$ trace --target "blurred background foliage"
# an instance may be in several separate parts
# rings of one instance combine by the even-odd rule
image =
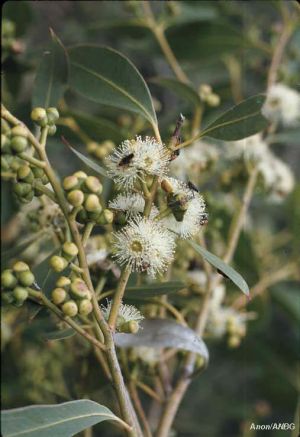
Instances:
[[[296,280],[287,278],[271,286],[247,307],[256,313],[256,319],[250,323],[247,335],[238,349],[229,349],[225,341],[208,341],[211,358],[207,371],[192,384],[176,419],[177,436],[238,437],[264,436],[266,431],[249,431],[249,423],[295,422],[300,385],[297,369],[300,339],[299,325],[300,319],[299,285]],[[113,47],[128,56],[149,84],[154,99],[163,138],[168,138],[180,111],[190,120],[193,112],[193,97],[175,87],[163,87],[151,80],[155,77],[174,77],[151,32],[138,24],[137,16],[143,14],[138,1],[71,1],[53,2],[7,1],[3,8],[2,94],[4,102],[15,115],[30,125],[31,97],[35,74],[42,55],[49,43],[49,26],[53,29],[66,46],[82,43],[96,43]],[[196,86],[207,82],[220,97],[222,105],[206,109],[204,125],[241,99],[265,90],[268,67],[281,27],[281,15],[291,2],[266,1],[222,1],[185,1],[151,2],[152,9],[166,24],[166,36],[184,70]],[[20,309],[4,310],[2,318],[2,397],[4,409],[35,403],[54,403],[87,397],[114,408],[111,388],[100,371],[96,359],[85,343],[76,337],[58,341],[48,341],[44,334],[55,330],[55,322],[45,310],[40,311],[32,304]],[[253,226],[242,233],[234,260],[235,265],[252,287],[263,277],[287,264],[299,250],[300,204],[300,185],[280,204],[270,204],[259,186],[250,209]],[[69,90],[60,108],[62,120],[56,135],[50,139],[48,148],[51,162],[61,178],[79,168],[80,162],[63,144],[60,138],[63,134],[78,149],[94,153],[92,142],[112,141],[117,144],[125,138],[148,132],[148,127],[139,116],[89,102]],[[226,155],[217,168],[198,182],[208,204],[210,219],[207,235],[211,247],[217,255],[224,247],[232,214],[232,205],[226,205],[226,192],[234,192],[240,197],[244,175],[240,172],[225,185],[223,176],[227,169]],[[2,236],[4,265],[21,252],[16,246],[21,232],[25,240],[31,234],[26,223],[16,226],[18,205],[12,201],[10,181],[2,183]],[[288,45],[279,72],[279,80],[295,88],[299,87],[300,43],[300,28],[296,28]],[[299,175],[299,130],[283,130],[280,137],[274,139],[273,150]],[[24,254],[35,264],[36,272],[43,281],[47,275],[46,263],[42,261],[52,252],[52,244],[43,233],[41,245],[30,245]],[[94,435],[112,436],[119,435],[113,426],[101,424],[94,428]],[[267,434],[278,437],[290,435],[288,431],[275,431]],[[225,283],[232,301],[236,291],[231,284]]]

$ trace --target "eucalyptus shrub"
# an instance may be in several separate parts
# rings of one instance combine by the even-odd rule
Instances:
[[[205,339],[225,337],[229,348],[238,348],[246,334],[248,321],[256,316],[245,308],[251,296],[247,282],[231,265],[256,186],[269,199],[280,202],[293,190],[294,178],[288,166],[270,150],[270,138],[284,126],[295,126],[300,120],[300,94],[278,80],[277,73],[286,43],[297,25],[292,6],[285,9],[284,33],[274,45],[266,87],[260,94],[244,98],[234,96],[237,104],[202,124],[208,111],[221,105],[220,97],[208,82],[197,87],[184,71],[173,52],[164,33],[169,19],[176,18],[183,3],[167,1],[167,8],[161,15],[153,14],[150,2],[125,2],[136,22],[153,33],[173,73],[172,77],[157,77],[151,81],[193,101],[193,113],[186,118],[178,106],[178,114],[162,136],[156,109],[158,105],[141,74],[128,58],[112,48],[85,44],[67,48],[51,29],[51,44],[37,70],[32,99],[31,123],[27,125],[6,104],[1,107],[1,176],[12,183],[12,192],[33,241],[40,235],[50,235],[52,251],[47,259],[49,274],[53,278],[51,287],[36,279],[30,260],[23,259],[21,249],[11,264],[2,271],[1,282],[3,304],[47,309],[57,323],[57,330],[50,339],[61,339],[73,334],[83,337],[95,355],[107,380],[115,389],[116,403],[111,409],[90,399],[83,399],[42,407],[38,405],[3,412],[3,436],[71,436],[101,421],[112,420],[126,436],[169,436],[175,416],[187,388],[199,374],[204,378],[210,355]],[[122,113],[121,122],[132,133],[118,145],[111,137],[98,142],[82,132],[64,100],[65,91],[69,89],[98,104],[118,108]],[[47,157],[52,135],[58,135],[61,145],[60,160],[67,148],[81,160],[82,167],[62,179]],[[210,204],[217,212],[220,192],[226,193],[231,224],[228,238],[221,240],[222,216],[215,213],[211,217]],[[140,389],[161,406],[158,421],[150,422],[139,398]],[[214,173],[221,155],[220,144],[227,164],[218,176],[220,180],[207,191],[205,184]],[[14,47],[14,23],[4,22],[5,51]],[[78,151],[67,136],[59,132],[64,125],[81,138],[85,148]],[[246,297],[225,300],[225,292],[229,282]],[[233,184],[241,184],[240,203],[231,194]],[[288,268],[288,276],[296,274],[295,263]],[[140,128],[131,130],[133,118]],[[265,289],[258,288],[257,295]]]

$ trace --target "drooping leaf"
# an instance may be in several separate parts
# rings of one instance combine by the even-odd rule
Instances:
[[[189,243],[195,250],[198,253],[207,261],[211,264],[217,269],[223,273],[244,293],[249,297],[249,289],[248,285],[241,275],[237,272],[230,266],[223,261],[218,257],[205,249],[199,245],[192,241],[188,241]]]
[[[140,286],[130,286],[126,288],[125,300],[137,299],[141,300],[161,295],[175,293],[185,287],[185,284],[179,281],[168,281],[170,282],[160,283],[144,284]]]
[[[86,165],[91,168],[97,173],[108,178],[110,178],[110,177],[105,169],[93,160],[85,156],[77,150],[70,145],[68,145],[68,146],[73,153]]]
[[[43,338],[46,340],[52,340],[52,341],[56,340],[60,340],[71,337],[76,334],[73,328],[66,328],[66,329],[49,332],[43,334]]]
[[[39,67],[37,73],[34,86],[32,100],[32,107],[41,107],[45,108],[53,106],[55,107],[62,96],[66,88],[68,76],[68,56],[66,51],[60,40],[51,29],[50,31],[52,40],[49,49],[45,51]]]
[[[79,93],[89,99],[99,103],[124,109],[138,113],[148,120],[153,125],[157,124],[156,115],[149,90],[142,76],[130,60],[120,53],[110,48],[99,46],[83,45],[74,47],[69,49],[70,63],[70,86]]]
[[[164,77],[154,77],[150,82],[157,84],[166,88],[173,92],[181,98],[187,100],[196,106],[201,104],[201,100],[197,92],[192,86],[185,84],[181,82],[176,79]]]
[[[131,334],[119,333],[115,334],[115,339],[116,345],[123,348],[134,347],[167,348],[172,348],[194,352],[202,356],[207,364],[209,357],[208,349],[202,339],[191,329],[171,320],[161,319],[154,319],[146,319],[141,322],[141,328],[137,334]]]
[[[26,437],[70,437],[89,427],[105,420],[115,420],[121,422],[123,421],[113,414],[108,408],[90,400],[78,400],[55,405],[42,405],[30,406],[8,410],[1,411],[1,425],[3,437],[15,437],[19,436]]]
[[[261,94],[249,98],[227,111],[208,126],[197,136],[200,137],[206,136],[222,140],[231,141],[239,140],[250,136],[266,128],[269,123],[263,116],[261,112],[261,109],[265,100],[265,96]]]

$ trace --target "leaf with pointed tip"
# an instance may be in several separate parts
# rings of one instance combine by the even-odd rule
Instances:
[[[117,51],[107,47],[99,46],[83,45],[70,48],[68,52],[70,57],[70,85],[75,91],[89,99],[99,103],[120,108],[138,113],[148,120],[153,125],[157,125],[156,115],[150,93],[146,83],[139,72],[129,59]]]
[[[201,101],[200,97],[196,91],[192,86],[185,84],[181,82],[176,79],[165,77],[155,77],[149,81],[153,83],[164,87],[175,93],[179,97],[189,101],[195,106],[201,105]]]
[[[45,51],[38,69],[34,85],[32,100],[32,106],[46,108],[56,106],[58,102],[63,95],[67,84],[68,74],[68,55],[63,45],[60,40],[50,28],[50,31],[52,40],[49,49]]]
[[[97,173],[101,175],[111,179],[104,167],[103,167],[98,164],[93,160],[87,157],[74,148],[70,145],[68,145],[68,146],[73,153],[86,165],[91,168]]]
[[[108,408],[90,400],[78,400],[55,405],[37,405],[1,411],[1,427],[3,437],[71,437],[83,430],[105,420],[113,420],[124,424],[124,422],[112,413]]]
[[[207,261],[229,278],[232,282],[236,284],[239,289],[249,297],[249,289],[248,285],[241,275],[237,272],[230,266],[223,261],[218,257],[192,241],[187,241],[196,251],[198,253]]]
[[[124,348],[134,347],[167,348],[172,348],[194,352],[202,356],[207,364],[209,357],[208,349],[202,339],[191,329],[171,320],[162,319],[158,319],[146,319],[141,322],[141,328],[137,334],[132,334],[118,333],[114,335],[116,346]]]
[[[170,281],[163,283],[156,283],[144,284],[140,286],[130,286],[126,288],[126,293],[125,298],[126,300],[137,299],[142,300],[157,296],[162,296],[160,295],[175,293],[185,287],[185,284],[179,281]]]
[[[236,141],[250,136],[266,128],[269,123],[262,115],[261,110],[265,100],[265,95],[260,94],[249,98],[227,111],[202,131],[195,139],[197,138],[206,136],[227,141]]]

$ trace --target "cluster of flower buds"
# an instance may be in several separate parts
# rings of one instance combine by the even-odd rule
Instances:
[[[43,194],[39,189],[34,186],[34,181],[41,184],[45,185],[48,183],[48,179],[43,169],[33,166],[27,164],[23,164],[19,166],[16,175],[16,182],[13,187],[13,191],[18,200],[22,203],[29,203],[33,199],[34,195],[39,196]]]
[[[81,223],[95,222],[95,224],[104,225],[113,222],[113,213],[108,209],[104,209],[101,204],[100,196],[103,188],[99,179],[93,176],[87,176],[83,171],[79,171],[65,178],[63,182],[63,187],[67,193],[67,200],[74,208],[81,207],[81,208],[77,215],[77,220]]]
[[[218,106],[220,103],[220,96],[213,92],[211,86],[207,84],[201,84],[199,88],[199,93],[201,100],[209,105],[209,106],[214,107]]]
[[[63,271],[68,265],[78,254],[78,250],[77,246],[73,243],[68,241],[63,244],[61,256],[55,255],[50,258],[50,265],[54,271],[59,272]]]
[[[112,152],[115,147],[115,145],[112,141],[108,140],[101,143],[99,143],[92,141],[87,144],[87,152],[99,160],[103,160],[105,158]]]
[[[26,128],[20,124],[11,128],[7,122],[2,119],[1,122],[1,155],[7,158],[7,156],[17,156],[24,152],[28,149],[29,145],[28,137],[28,132]],[[8,165],[10,162],[8,159]]]
[[[21,306],[28,297],[28,287],[31,287],[35,283],[35,278],[28,265],[24,262],[18,261],[13,265],[12,269],[7,269],[2,272],[1,279],[1,287],[3,292],[2,295],[4,302],[8,303],[12,303],[17,306]]]
[[[59,118],[59,114],[58,110],[54,107],[46,108],[48,109],[37,107],[32,110],[31,114],[31,118],[35,123],[41,127],[45,127],[48,126],[48,134],[53,136],[56,132],[56,126],[55,124]]]
[[[52,301],[55,305],[59,306],[65,315],[70,317],[74,317],[78,314],[85,316],[91,313],[93,308],[91,301],[91,293],[86,284],[82,279],[77,277],[71,280],[69,277],[61,276],[56,283],[56,288],[53,290],[51,295]]]
[[[246,324],[241,321],[238,317],[228,317],[226,325],[226,329],[228,337],[227,339],[227,343],[230,348],[237,348],[240,344],[242,339],[245,337],[246,333]]]

